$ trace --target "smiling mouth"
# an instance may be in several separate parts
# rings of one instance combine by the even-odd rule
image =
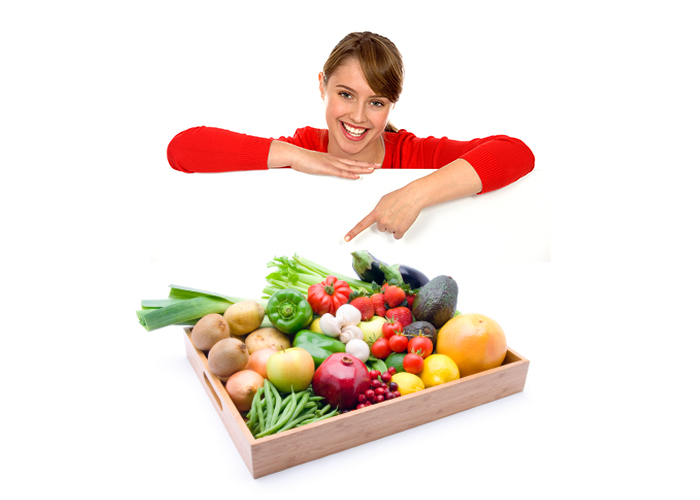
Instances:
[[[368,130],[369,129],[363,128],[356,128],[349,125],[344,122],[341,122],[344,129],[349,135],[355,138],[358,138],[363,136]]]

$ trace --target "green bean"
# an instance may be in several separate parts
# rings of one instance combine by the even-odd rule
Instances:
[[[262,430],[260,433],[256,434],[255,438],[263,437],[272,433],[276,432],[286,424],[294,412],[296,408],[296,393],[292,392],[291,395],[291,401],[288,405],[281,417],[278,420],[271,428]]]
[[[302,396],[300,401],[297,405],[293,414],[289,420],[278,432],[282,432],[292,427],[293,421],[298,418],[301,411],[305,406],[309,396],[309,392],[305,392]]]
[[[327,405],[317,412],[318,416],[321,416],[327,412],[331,407],[330,403],[329,405],[328,403]]]
[[[308,392],[304,392],[306,393],[302,394],[301,399],[298,403],[294,413],[292,417],[292,419],[296,418],[299,414],[304,408],[307,402],[310,395]]]
[[[326,415],[321,414],[317,411],[310,415],[305,415],[301,418],[296,419],[295,423],[290,427],[299,427],[311,423],[326,419],[339,413],[337,409],[332,412]],[[331,407],[328,405],[321,411],[323,412],[327,411]]]
[[[275,423],[279,415],[282,403],[282,399],[279,393],[276,389],[273,384],[270,384],[275,402],[274,408],[270,422],[270,426]]]
[[[268,428],[272,426],[272,417],[274,400],[270,386],[271,385],[268,379],[264,379],[264,383],[263,388],[264,388],[265,404],[265,409],[266,413],[265,420],[265,427]]]
[[[249,420],[247,423],[248,428],[252,430],[256,423],[258,419],[258,413],[256,410],[255,400],[260,398],[260,391],[258,390],[254,396],[253,401],[251,405],[251,409],[248,413],[247,417]]]
[[[291,393],[285,396],[282,401],[281,410],[283,410],[289,405],[292,400],[291,395]]]
[[[258,421],[263,432],[266,428],[265,421],[265,416],[263,412],[263,409],[262,404],[260,398],[256,400],[254,397],[254,403],[256,406],[256,411],[258,414]],[[262,392],[259,388],[256,394]]]
[[[335,409],[333,411],[324,415],[318,417],[312,420],[312,422],[315,422],[323,420],[339,414],[339,410]]]

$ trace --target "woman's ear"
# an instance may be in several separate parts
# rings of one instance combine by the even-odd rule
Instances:
[[[322,100],[323,99],[325,99],[325,92],[324,77],[323,72],[320,72],[318,76],[319,80],[319,88]]]

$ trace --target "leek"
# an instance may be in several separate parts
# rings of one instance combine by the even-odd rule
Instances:
[[[208,314],[214,313],[223,314],[231,304],[243,301],[256,299],[240,298],[192,288],[174,285],[170,285],[169,299],[151,300],[141,300],[141,310],[136,311],[137,317],[141,325],[148,331],[172,325],[194,325],[198,319]],[[266,308],[267,300],[255,300]]]
[[[208,314],[214,313],[223,314],[226,310],[233,302],[205,297],[196,297],[189,299],[175,302],[164,307],[148,309],[136,312],[141,324],[148,331],[150,331],[167,326],[174,325],[198,319]]]

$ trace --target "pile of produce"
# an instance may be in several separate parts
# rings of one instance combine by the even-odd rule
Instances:
[[[191,342],[206,355],[210,371],[221,379],[233,403],[245,418],[252,435],[260,438],[347,412],[360,409],[502,365],[507,349],[504,332],[494,320],[478,314],[461,314],[457,309],[458,285],[452,277],[441,275],[430,279],[418,270],[402,265],[388,265],[365,251],[352,252],[352,266],[358,278],[342,275],[301,257],[275,257],[267,266],[275,268],[267,277],[262,299],[245,299],[173,285],[168,300],[143,300],[137,317],[147,331],[175,324],[192,325]]]

